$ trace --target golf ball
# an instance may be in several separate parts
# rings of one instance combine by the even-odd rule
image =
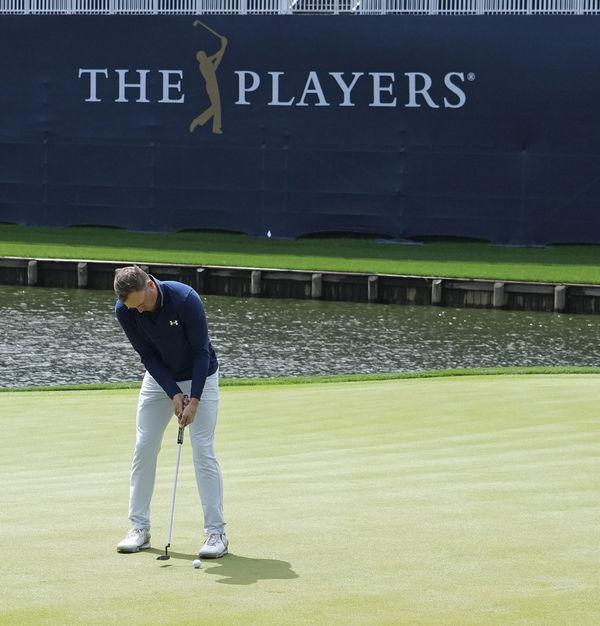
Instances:
[[[201,561],[198,559],[197,559],[193,561],[193,565],[195,569],[201,568]]]

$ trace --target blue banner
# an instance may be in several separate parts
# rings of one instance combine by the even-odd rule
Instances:
[[[4,16],[0,18],[0,221],[34,225],[107,225],[145,231],[166,232],[187,229],[215,229],[245,232],[253,236],[293,237],[316,232],[353,232],[400,238],[431,236],[473,237],[507,244],[600,243],[600,132],[597,109],[600,98],[600,44],[597,17],[513,16],[428,17],[412,16],[58,16]]]

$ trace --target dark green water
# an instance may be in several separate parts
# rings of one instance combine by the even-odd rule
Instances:
[[[290,300],[244,299],[208,296],[205,300],[211,335],[220,360],[222,375],[228,377],[262,377],[410,371],[465,367],[569,365],[600,366],[600,317],[496,311]],[[24,288],[0,286],[0,387],[140,380],[144,370],[114,318],[112,292]]]

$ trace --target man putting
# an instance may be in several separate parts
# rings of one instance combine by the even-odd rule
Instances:
[[[129,513],[132,528],[117,546],[118,552],[136,552],[150,547],[150,505],[154,487],[157,461],[164,433],[174,412],[180,425],[189,427],[196,478],[204,515],[205,542],[199,553],[200,558],[218,558],[227,553],[228,540],[224,531],[222,474],[214,450],[214,440],[219,404],[218,362],[209,337],[204,307],[199,296],[191,287],[175,281],[159,281],[135,265],[119,269],[115,273],[114,288],[117,298],[115,314],[127,337],[146,368],[137,406],[137,435],[131,473]],[[189,403],[184,405],[184,394],[189,396]]]

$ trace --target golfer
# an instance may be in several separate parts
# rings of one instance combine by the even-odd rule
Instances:
[[[191,287],[175,281],[159,281],[135,265],[116,270],[114,288],[117,298],[115,309],[116,317],[146,369],[137,406],[137,435],[131,473],[129,513],[132,528],[117,546],[119,552],[136,552],[150,547],[150,505],[154,487],[157,459],[165,430],[173,414],[177,416],[180,426],[189,426],[196,479],[204,515],[205,542],[199,553],[200,558],[218,558],[227,553],[228,540],[224,531],[222,474],[214,450],[214,438],[219,406],[218,361],[209,338],[204,308],[200,297]],[[184,394],[190,397],[189,403],[184,407]]]

